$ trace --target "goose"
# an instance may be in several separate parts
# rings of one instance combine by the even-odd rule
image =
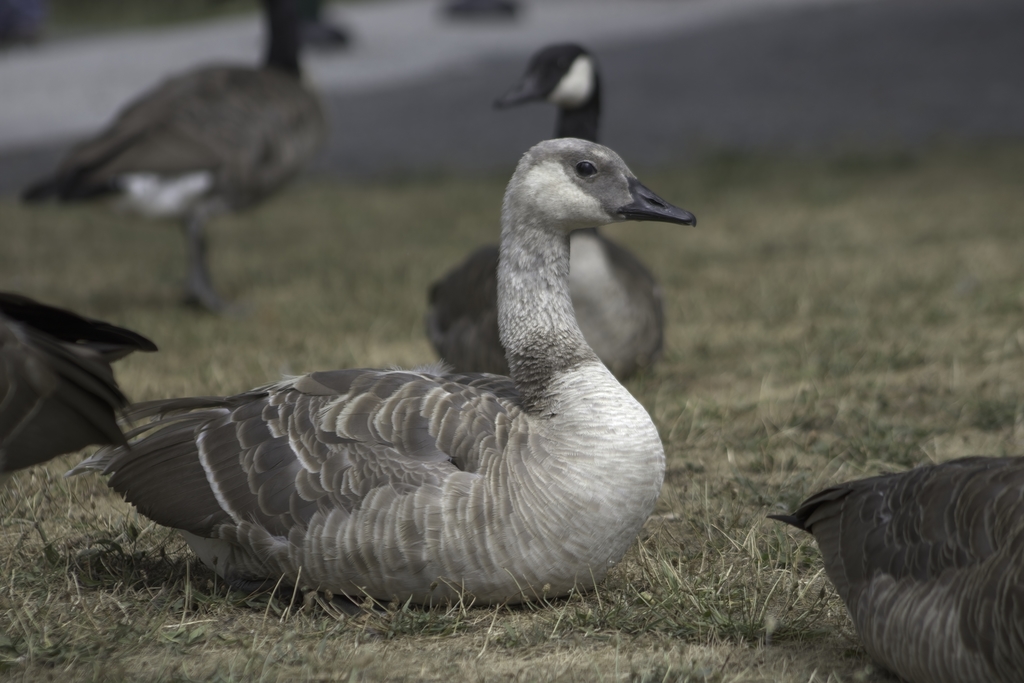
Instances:
[[[300,41],[304,46],[325,49],[342,49],[349,46],[351,39],[348,29],[325,18],[322,12],[322,0],[299,0],[300,29],[299,29]]]
[[[570,290],[579,326],[591,347],[619,379],[624,379],[655,362],[662,350],[664,322],[661,289],[652,275],[631,252],[599,233],[593,226],[587,226],[571,234]],[[497,245],[483,246],[431,286],[426,324],[428,337],[440,357],[459,371],[508,374],[508,366],[498,336],[496,301]],[[575,44],[555,44],[535,53],[522,80],[495,103],[499,108],[545,99],[560,107],[555,137],[573,137],[596,141],[600,109],[600,84],[595,62],[587,51]]]
[[[314,372],[229,397],[171,399],[141,404],[130,412],[132,419],[153,419],[128,434],[130,446],[103,449],[68,474],[96,470],[110,476],[107,484],[154,522],[180,530],[198,557],[231,585],[242,588],[277,584],[344,595],[431,604],[456,600],[467,594],[480,603],[513,603],[592,587],[622,557],[649,515],[660,492],[665,467],[662,443],[649,415],[596,357],[576,325],[568,289],[569,232],[582,226],[629,220],[650,220],[695,225],[692,214],[669,204],[642,185],[615,152],[586,140],[564,139],[540,142],[522,157],[504,195],[498,288],[500,337],[509,354],[511,377],[453,373],[436,366],[411,371],[356,369]]]
[[[259,68],[211,64],[170,78],[128,104],[105,130],[73,148],[53,174],[34,182],[21,195],[27,203],[55,199],[66,203],[117,193],[128,207],[149,216],[182,218],[188,263],[186,300],[215,312],[225,310],[226,304],[214,290],[207,265],[205,227],[208,220],[221,212],[240,210],[262,201],[296,175],[323,143],[327,130],[319,99],[302,83],[298,58],[298,18],[295,0],[263,0],[269,39],[264,65]]]
[[[66,310],[42,304],[20,295],[0,291],[0,481],[13,472],[93,444],[125,444],[115,413],[128,404],[114,379],[110,363],[134,351],[155,352],[157,347],[142,335],[107,323],[83,317]]]
[[[1024,457],[969,457],[899,473],[874,477],[830,487],[808,498],[792,515],[771,516],[813,534],[821,550],[827,573],[847,607],[868,654],[888,670],[913,683],[1020,682],[1024,668]]]
[[[496,19],[511,19],[515,17],[519,9],[518,3],[514,0],[450,0],[444,7],[444,12],[451,17],[475,19],[481,18]]]

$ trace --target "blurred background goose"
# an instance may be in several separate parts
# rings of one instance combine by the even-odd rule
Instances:
[[[523,156],[505,192],[498,285],[500,334],[510,359],[511,377],[454,374],[435,369],[413,371],[343,370],[296,377],[233,397],[166,400],[137,406],[131,417],[156,417],[130,434],[130,448],[103,449],[72,472],[96,469],[110,475],[109,485],[151,519],[180,531],[207,565],[237,587],[271,581],[351,595],[429,603],[455,599],[464,591],[483,603],[515,602],[592,586],[622,557],[652,510],[661,488],[665,464],[659,435],[646,411],[613,377],[588,346],[575,321],[568,288],[569,232],[580,227],[632,219],[695,225],[694,216],[665,202],[643,186],[612,150],[582,140],[554,140],[538,144]]]
[[[23,200],[31,202],[53,198],[62,201],[86,200],[118,193],[129,207],[149,216],[182,217],[188,251],[187,299],[212,311],[222,311],[226,305],[213,287],[207,263],[205,229],[207,220],[220,212],[239,210],[262,201],[296,175],[324,142],[327,129],[319,101],[302,83],[299,62],[299,18],[295,0],[263,0],[268,37],[265,61],[261,68],[220,65],[207,66],[170,78],[125,107],[110,126],[99,135],[74,147],[53,174],[36,182],[24,191]]]
[[[115,382],[110,363],[134,351],[156,352],[156,346],[148,339],[130,330],[80,316],[67,310],[45,305],[16,294],[0,292],[0,480],[9,473],[94,444],[124,444],[124,437],[116,422],[116,413],[128,403]]]
[[[450,0],[444,6],[444,11],[449,17],[475,19],[514,19],[519,11],[519,3],[515,0]]]
[[[662,350],[664,325],[662,293],[653,276],[633,254],[589,226],[571,234],[570,290],[579,326],[591,347],[620,380],[655,362]],[[475,252],[431,287],[426,322],[428,336],[441,358],[459,371],[507,374],[508,367],[498,336],[496,295],[497,245],[486,245]],[[600,111],[600,79],[592,56],[576,44],[557,44],[544,48],[533,56],[522,80],[495,103],[500,108],[536,101],[549,101],[559,108],[555,137],[573,137],[597,142]]]
[[[813,534],[824,558],[826,572],[842,598],[868,653],[886,668],[913,683],[1020,682],[1024,664],[1024,458],[973,457],[833,486],[812,496],[791,516],[772,516]]]

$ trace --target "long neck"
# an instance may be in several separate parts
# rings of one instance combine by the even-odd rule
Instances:
[[[559,108],[559,115],[557,120],[555,138],[574,137],[598,143],[598,132],[601,106],[600,81],[595,73],[594,89],[591,96],[587,101],[577,108]]]
[[[294,0],[263,0],[266,29],[268,37],[267,48],[264,65],[282,70],[299,77],[301,72],[298,59],[300,42],[298,3]]]
[[[498,273],[498,319],[500,336],[512,377],[518,387],[526,412],[538,415],[552,415],[556,397],[551,394],[551,381],[560,374],[587,362],[600,362],[585,340],[576,321],[568,286],[569,262],[568,236],[555,234],[543,228],[538,219],[523,215],[511,197],[514,193],[509,189],[503,210],[503,224]]]

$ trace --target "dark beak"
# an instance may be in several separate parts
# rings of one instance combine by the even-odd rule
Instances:
[[[674,206],[663,200],[634,177],[629,180],[629,187],[633,202],[619,208],[617,213],[629,220],[654,221],[696,226],[697,222],[695,216],[689,212]]]
[[[539,78],[535,75],[529,73],[524,76],[522,80],[495,101],[494,106],[497,108],[506,108],[525,103],[543,100],[547,94],[543,88]]]

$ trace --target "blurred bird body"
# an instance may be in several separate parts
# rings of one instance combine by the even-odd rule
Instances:
[[[590,346],[620,380],[657,361],[663,344],[663,309],[661,288],[644,265],[627,250],[590,227],[575,231],[571,236],[570,289],[578,323]],[[490,244],[479,249],[431,286],[426,324],[428,337],[441,358],[460,371],[506,374],[509,369],[498,336],[496,282],[498,247]],[[504,108],[541,99],[560,107],[555,137],[571,137],[596,141],[600,112],[600,83],[594,59],[576,44],[555,44],[535,54],[522,80],[496,102]]]
[[[838,485],[811,496],[794,514],[774,517],[813,534],[821,550],[827,573],[846,605],[867,652],[878,662],[910,683],[1018,683],[1024,673],[1024,458],[973,457]]]
[[[296,176],[326,138],[326,122],[318,99],[301,81],[298,62],[297,18],[291,0],[265,0],[270,38],[266,62],[262,68],[214,64],[171,77],[127,105],[104,132],[76,146],[53,173],[23,191],[25,201],[80,201],[111,194],[121,195],[124,204],[148,216],[183,218],[188,248],[190,297],[214,311],[225,306],[213,288],[206,261],[205,222],[221,212],[241,210],[260,202]]]

